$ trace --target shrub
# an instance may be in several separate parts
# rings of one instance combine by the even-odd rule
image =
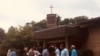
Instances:
[[[79,49],[78,52],[78,56],[93,56],[93,51],[89,49]]]

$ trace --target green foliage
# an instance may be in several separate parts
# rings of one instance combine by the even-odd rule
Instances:
[[[80,23],[88,20],[88,17],[86,16],[79,16],[74,18],[75,23]]]
[[[0,46],[0,50],[2,50],[0,52],[3,50],[5,51],[2,53],[0,53],[1,54],[0,56],[5,53],[6,50],[7,52],[7,49],[12,48],[21,49],[22,51],[24,47],[33,47],[35,44],[35,40],[34,42],[33,36],[34,32],[32,30],[32,26],[26,24],[26,25],[22,27],[21,25],[19,28],[13,27],[13,26],[9,28],[9,30],[6,35],[7,35],[6,39],[4,40]]]
[[[5,37],[5,32],[1,27],[0,30],[0,44],[1,42],[1,41],[5,39],[6,35]]]
[[[61,21],[61,17],[59,15],[57,18],[57,26],[59,26]]]
[[[24,27],[21,27],[20,25],[19,29],[15,28],[14,27],[8,30],[12,32],[8,32],[8,40],[11,41],[10,45],[12,45],[12,47],[21,46],[24,47],[27,46],[30,47],[30,45],[33,45],[33,43],[34,41],[33,41],[33,31],[32,31],[32,26],[31,26],[27,24]],[[13,33],[12,33],[13,32]],[[10,34],[11,34],[11,35]]]
[[[46,25],[46,21],[45,20],[41,20],[41,21],[34,24],[33,29],[34,31],[41,30],[47,28]]]
[[[64,20],[60,21],[58,21],[58,24],[61,25],[68,25],[80,23],[88,20],[88,17],[86,16],[76,16],[78,17],[70,18],[65,18]]]
[[[18,28],[16,27],[11,26],[6,34],[6,38],[3,42],[2,40],[2,44],[0,46],[0,51],[1,49],[0,53],[1,55],[0,56],[5,53],[6,53],[7,49],[12,48],[22,49],[21,50],[25,47],[32,47],[36,45],[38,41],[36,40],[34,40],[33,34],[34,36],[34,31],[39,30],[46,28],[46,22],[47,21],[43,20],[39,22],[37,22],[37,23],[33,21],[25,24],[25,26],[20,26],[20,24]],[[5,32],[0,29],[0,33],[4,33]],[[2,51],[2,52],[1,53],[1,51]],[[3,51],[4,51],[4,52],[3,53]]]
[[[66,18],[62,21],[61,21],[60,25],[69,25],[70,23],[70,19],[68,18]]]
[[[78,56],[93,56],[93,51],[89,49],[82,49],[78,50]]]

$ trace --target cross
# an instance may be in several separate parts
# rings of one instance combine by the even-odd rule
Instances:
[[[51,15],[52,13],[52,8],[54,8],[51,4],[50,9],[51,7]]]

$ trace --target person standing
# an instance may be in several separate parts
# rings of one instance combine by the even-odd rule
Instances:
[[[69,56],[69,52],[67,48],[66,49],[64,44],[63,44],[60,46],[61,50],[61,56]]]
[[[44,47],[42,54],[42,56],[50,56],[49,53],[48,49],[46,48],[48,47]]]
[[[29,51],[29,56],[34,56],[34,48],[31,48]]]
[[[55,52],[56,56],[60,56],[60,52],[59,47],[58,49],[55,45]]]
[[[11,56],[17,56],[16,53],[15,49],[12,49],[11,52]]]
[[[11,49],[8,49],[7,56],[11,56]]]
[[[37,49],[36,47],[34,50],[34,56],[38,56],[42,54],[37,50]]]
[[[77,53],[76,48],[75,50],[75,45],[72,45],[71,47],[72,51],[71,52],[71,56],[78,56]]]

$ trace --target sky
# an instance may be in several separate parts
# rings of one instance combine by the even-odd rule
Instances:
[[[2,28],[7,32],[10,26],[18,27],[16,26],[20,25],[24,26],[23,25],[28,22],[35,21],[37,22],[41,20],[46,19],[46,15],[50,13],[51,13],[50,7],[52,3],[53,8],[54,7],[52,12],[62,17],[61,18],[61,19],[68,18],[72,18],[78,16],[84,16],[82,15],[87,16],[90,18],[95,17],[99,17],[100,15],[100,1],[98,0],[0,0],[0,28]]]

